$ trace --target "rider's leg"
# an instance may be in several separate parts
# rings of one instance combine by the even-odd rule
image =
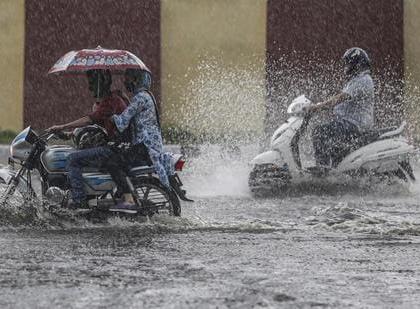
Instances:
[[[111,156],[111,152],[108,148],[104,147],[97,147],[95,148],[85,149],[71,153],[68,158],[66,169],[68,172],[68,178],[70,183],[71,191],[71,196],[74,203],[84,203],[86,200],[86,194],[84,189],[84,185],[82,173],[82,167],[101,167],[106,160]]]
[[[324,124],[318,126],[313,130],[312,137],[314,152],[315,159],[318,166],[328,166],[330,163],[330,159],[328,153],[328,139],[330,135],[330,123]]]
[[[122,194],[123,201],[116,204],[110,207],[109,211],[123,212],[130,213],[137,213],[137,208],[128,183],[126,178],[128,173],[126,171],[128,167],[127,165],[126,156],[122,154],[114,152],[110,159],[106,163],[106,167],[117,186],[118,191]]]
[[[348,150],[350,150],[351,145],[355,138],[361,135],[360,134],[358,128],[353,124],[344,120],[340,120],[342,121],[337,121],[335,129],[335,133],[331,142],[332,147],[330,151],[332,160],[334,165],[336,165],[348,154]]]
[[[113,206],[110,209],[110,211],[121,211],[128,210],[134,212],[136,212],[135,202],[133,197],[128,183],[126,178],[127,176],[127,170],[130,164],[131,158],[135,157],[135,154],[133,154],[129,151],[122,153],[115,151],[106,163],[106,168],[109,172],[114,182],[116,183],[118,192],[122,195],[123,202]]]
[[[324,166],[330,166],[333,155],[342,148],[355,133],[357,129],[355,126],[350,123],[344,121],[338,120],[333,120],[328,123],[319,126],[315,128],[312,136],[315,153],[315,157],[317,165]]]
[[[123,202],[116,205],[110,208],[110,211],[120,211],[132,213],[136,212],[137,210],[133,196],[132,196],[130,188],[126,178],[127,174],[126,172],[129,167],[133,165],[152,165],[146,148],[143,143],[132,147],[124,153],[114,153],[112,157],[107,161],[106,166],[110,174],[117,186],[119,192],[122,192]]]
[[[147,148],[143,144],[139,144],[131,147],[127,151],[123,152],[114,152],[106,163],[106,167],[114,181],[117,185],[118,190],[127,197],[130,193],[130,190],[126,178],[127,175],[126,170],[130,168],[130,166],[141,165],[151,165],[152,163],[147,152]]]
[[[118,153],[113,153],[105,165],[106,168],[109,172],[113,180],[116,184],[119,192],[123,194],[124,195],[130,193],[130,190],[126,180],[127,173],[126,172],[127,167],[125,163],[123,161],[122,155]]]

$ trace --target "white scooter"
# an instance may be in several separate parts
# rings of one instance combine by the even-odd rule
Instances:
[[[299,141],[307,130],[311,114],[305,112],[305,108],[313,103],[303,95],[293,100],[287,110],[288,120],[275,131],[271,139],[270,150],[260,154],[251,161],[252,169],[249,176],[249,186],[252,193],[280,192],[286,190],[292,183],[296,184],[310,177],[341,176],[345,175],[356,176],[384,176],[397,177],[406,181],[414,181],[415,179],[409,159],[415,153],[415,149],[402,135],[406,123],[404,122],[398,127],[393,127],[373,130],[365,133],[344,147],[335,157],[329,170],[322,169],[315,167],[304,167],[301,160]]]

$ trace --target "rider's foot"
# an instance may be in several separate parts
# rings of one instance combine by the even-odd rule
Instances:
[[[74,210],[78,212],[81,212],[90,211],[90,208],[87,201],[74,201],[72,200],[68,202],[67,207],[69,209]]]
[[[323,177],[328,175],[330,170],[331,170],[331,167],[326,165],[317,164],[316,166],[308,167],[307,170],[313,175],[317,177]]]
[[[121,212],[131,214],[136,214],[137,212],[137,208],[136,204],[133,204],[125,202],[121,202],[111,207],[110,206],[109,211],[116,212]]]

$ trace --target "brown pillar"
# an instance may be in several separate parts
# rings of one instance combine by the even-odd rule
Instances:
[[[91,95],[88,90],[86,78],[82,76],[46,76],[47,71],[62,55],[71,50],[76,50],[84,48],[95,48],[98,44],[105,48],[126,49],[131,51],[140,57],[152,71],[154,76],[154,93],[160,98],[160,0],[127,0],[123,1],[105,0],[26,0],[25,72],[24,91],[24,123],[39,128],[45,128],[55,123],[62,123],[78,118],[90,111],[93,101]],[[122,88],[121,82],[117,76],[114,80],[114,88]]]

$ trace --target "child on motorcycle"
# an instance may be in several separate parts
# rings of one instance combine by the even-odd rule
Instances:
[[[122,212],[135,213],[137,208],[135,204],[128,185],[125,171],[128,165],[134,165],[136,160],[147,161],[151,161],[160,180],[163,185],[170,189],[169,176],[173,174],[171,160],[170,156],[163,152],[163,145],[158,113],[155,99],[153,95],[150,91],[151,83],[151,74],[147,71],[132,69],[127,69],[125,73],[125,85],[127,89],[133,96],[128,107],[119,115],[113,115],[112,118],[118,131],[122,132],[128,129],[132,138],[131,142],[132,146],[126,154],[123,161],[116,159],[112,159],[108,161],[107,167],[112,177],[117,184],[119,189],[123,192],[123,201],[112,207],[108,210]]]
[[[361,48],[354,47],[347,50],[344,54],[342,58],[344,66],[344,72],[347,78],[347,82],[341,92],[325,101],[309,106],[306,110],[309,112],[314,112],[326,108],[333,108],[333,119],[328,123],[320,125],[315,128],[312,136],[317,166],[327,169],[331,167],[333,154],[339,152],[343,144],[349,143],[353,139],[365,131],[371,129],[374,125],[374,84],[370,73],[371,62],[367,53]]]

